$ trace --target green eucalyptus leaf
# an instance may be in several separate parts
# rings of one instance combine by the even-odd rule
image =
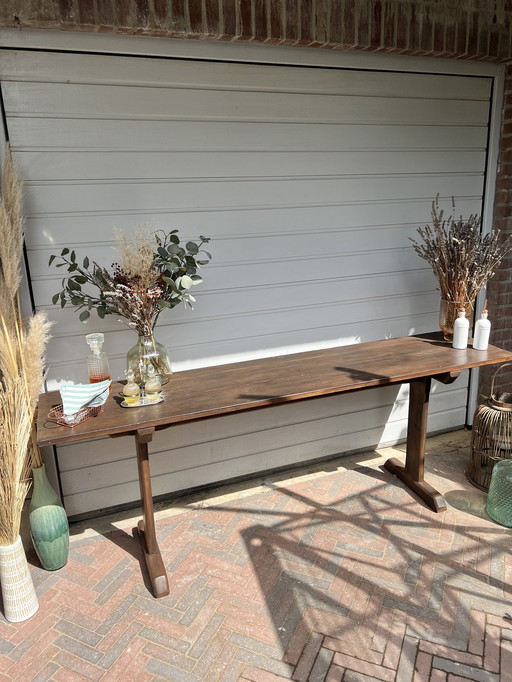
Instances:
[[[67,286],[69,290],[74,291],[80,291],[81,289],[80,285],[76,283],[73,279],[69,279],[68,281],[68,285]]]
[[[69,248],[65,247],[61,252],[61,256],[64,256],[68,254],[69,252]]]
[[[199,250],[199,249],[198,245],[194,242],[191,241],[186,243],[186,248],[191,254],[197,254]]]
[[[191,276],[191,280],[192,279],[194,285],[201,283],[203,280],[204,279],[200,276],[195,274]]]
[[[64,308],[66,304],[66,299],[61,297],[60,304],[62,309],[63,308]]]
[[[90,317],[90,312],[87,310],[85,310],[80,313],[79,318],[81,322],[87,322],[87,321]]]
[[[187,275],[183,275],[180,280],[180,282],[179,286],[180,286],[185,289],[189,289],[194,283],[192,279]]]
[[[53,262],[56,257],[56,256],[52,254],[49,259],[48,266],[50,266]]]
[[[74,250],[71,252],[70,259],[74,264],[76,261],[76,254]]]
[[[78,275],[74,277],[75,281],[81,284],[85,284],[88,281],[86,277],[81,275]]]
[[[59,299],[60,297],[60,293],[57,293],[52,296],[52,303],[55,305]]]
[[[104,307],[98,307],[97,309],[97,313],[100,318],[101,319],[103,319],[105,317],[106,313],[106,311]]]
[[[164,259],[167,259],[168,255],[168,254],[167,250],[163,247],[159,247],[157,250],[158,254]]]
[[[86,256],[83,260],[83,267],[84,269],[88,269],[89,267],[89,258],[87,257]]]
[[[68,268],[68,272],[73,272],[77,270],[78,269],[78,265],[75,263],[74,263]]]
[[[182,251],[181,247],[178,246],[179,242],[177,243],[171,243],[168,248],[168,253],[171,255],[177,255]]]

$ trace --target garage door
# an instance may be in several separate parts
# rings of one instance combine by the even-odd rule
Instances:
[[[25,180],[28,261],[35,302],[56,321],[49,356],[49,389],[67,381],[85,381],[86,332],[103,331],[114,377],[124,378],[125,354],[136,338],[112,317],[82,325],[72,310],[51,306],[51,297],[59,288],[59,271],[47,268],[48,258],[66,245],[106,266],[114,260],[112,227],[130,230],[148,222],[162,228],[178,228],[185,238],[210,235],[213,260],[203,271],[204,284],[196,289],[196,310],[176,309],[161,316],[156,335],[169,349],[175,370],[422,332],[437,328],[438,297],[431,272],[412,250],[409,239],[429,218],[432,199],[439,193],[448,206],[453,194],[459,213],[479,212],[482,206],[492,77],[334,68],[117,55],[5,50],[0,53],[0,80],[7,130],[21,175]],[[407,390],[402,387],[293,405],[161,431],[153,443],[154,495],[188,489],[273,468],[392,442],[405,437]],[[68,514],[74,516],[129,503],[139,498],[136,465],[129,441],[121,439],[58,448],[57,456]],[[465,422],[467,376],[447,387],[435,386],[429,431],[458,427]]]

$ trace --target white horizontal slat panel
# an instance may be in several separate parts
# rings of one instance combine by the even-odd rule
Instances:
[[[315,226],[315,245],[325,232],[334,233],[361,230],[411,229],[411,235],[416,227],[422,225],[427,221],[431,208],[431,200],[381,201],[377,208],[371,200],[359,203],[341,202],[326,206],[299,206],[274,208],[250,207],[246,209],[228,208],[201,210],[192,207],[184,211],[170,209],[158,212],[150,208],[146,210],[103,214],[90,211],[82,215],[73,214],[29,217],[26,222],[26,237],[29,247],[35,251],[40,247],[47,253],[42,256],[34,255],[45,267],[49,254],[55,252],[55,245],[65,244],[70,234],[78,236],[74,242],[78,249],[99,244],[112,247],[112,226],[124,226],[127,231],[144,222],[166,226],[179,227],[183,234],[190,235],[205,234],[211,236],[216,244],[220,244],[215,258],[217,262],[225,262],[228,243],[236,249],[235,239],[240,242],[242,254],[245,237],[255,238],[259,243],[284,236],[294,238],[302,233],[309,235]],[[462,214],[477,213],[481,207],[478,198],[458,197],[457,204]],[[413,224],[407,222],[413,216],[418,217],[418,222]]]
[[[453,195],[462,214],[481,211],[492,78],[404,72],[298,67],[118,56],[0,51],[0,80],[9,136],[25,185],[27,249],[35,300],[55,320],[54,338],[48,352],[50,387],[85,379],[85,332],[104,330],[113,376],[121,378],[133,334],[112,317],[82,325],[74,311],[51,306],[51,296],[58,290],[62,271],[47,267],[48,257],[67,245],[107,266],[116,258],[111,227],[131,229],[144,222],[179,230],[184,238],[210,235],[213,260],[203,271],[204,283],[194,291],[198,301],[194,311],[175,309],[161,317],[156,335],[170,350],[174,370],[428,331],[437,328],[438,297],[431,272],[413,251],[409,238],[430,219],[431,202],[438,192],[447,208]],[[406,390],[397,388],[310,402],[168,430],[154,439],[152,461],[157,495],[308,460],[398,440],[405,435]],[[58,449],[67,512],[76,515],[138,499],[138,486],[130,442],[124,438]],[[455,386],[434,388],[429,429],[458,427],[464,420],[468,378],[460,379]]]
[[[339,179],[312,177],[305,179],[234,179],[227,181],[211,179],[203,179],[193,182],[186,180],[171,182],[160,180],[118,183],[63,181],[60,186],[49,183],[32,183],[25,188],[26,204],[31,214],[87,212],[88,207],[93,206],[98,211],[118,210],[122,207],[131,210],[143,204],[157,210],[165,210],[171,205],[181,208],[188,206],[200,207],[204,210],[232,207],[285,207],[297,205],[323,206],[327,203],[343,201],[363,201],[370,196],[373,202],[399,198],[414,199],[436,196],[438,187],[451,186],[454,195],[481,196],[483,185],[483,174],[467,172],[449,176],[443,174],[419,176],[399,175],[391,177],[385,175]]]
[[[315,176],[323,177],[367,174],[370,167],[373,175],[388,174],[418,174],[437,173],[440,162],[446,173],[464,173],[467,168],[482,167],[485,162],[485,149],[480,150],[424,151],[420,155],[415,151],[390,152],[385,150],[338,152],[295,152],[285,156],[279,152],[253,152],[250,156],[245,152],[144,152],[87,152],[23,153],[18,156],[19,170],[27,182],[63,180],[70,177],[82,180],[97,180],[99,172],[103,180],[141,179],[148,180],[155,178],[177,179],[186,178],[218,178],[241,177],[245,178]]]
[[[435,99],[479,100],[489,100],[491,84],[489,79],[478,79],[475,84],[473,77],[431,75],[426,73],[419,80],[414,73],[404,74],[399,81],[392,72],[368,72],[362,79],[360,71],[347,69],[314,69],[297,67],[293,69],[272,69],[262,70],[259,65],[226,63],[219,69],[217,64],[202,63],[199,74],[196,63],[182,60],[131,60],[130,68],[126,69],[126,59],[121,57],[98,55],[89,55],[87,61],[80,56],[65,54],[60,55],[28,52],[1,52],[3,80],[55,83],[92,83],[118,86],[122,83],[145,87],[211,89],[235,89],[248,90],[332,94],[405,97],[424,97],[425,92],[435,93]]]
[[[50,117],[114,119],[171,120],[203,120],[308,122],[308,124],[341,123],[345,124],[366,123],[413,125],[439,125],[459,122],[465,126],[486,125],[488,118],[488,103],[484,101],[466,101],[463,108],[457,100],[437,100],[434,108],[429,98],[400,98],[378,97],[378,106],[368,106],[368,99],[364,97],[325,94],[319,107],[318,95],[221,90],[180,90],[178,94],[171,89],[157,88],[144,88],[144,97],[140,96],[139,88],[128,86],[117,88],[99,85],[47,84],[16,82],[5,82],[3,89],[5,110],[8,116],[36,115]],[[208,97],[208,108],[204,106],[205,97]],[[34,112],[33,102],[37,102],[37,108]]]
[[[347,149],[403,149],[417,151],[429,148],[441,150],[458,148],[475,149],[486,148],[487,128],[485,121],[482,125],[464,127],[448,122],[436,126],[420,125],[388,124],[383,131],[382,125],[358,125],[295,123],[287,126],[282,123],[257,122],[177,121],[120,121],[102,120],[100,126],[96,120],[81,119],[79,123],[72,119],[49,119],[26,116],[22,118],[10,118],[9,127],[14,149],[42,149],[46,151],[81,148],[103,150],[114,149],[171,150],[213,150],[324,151],[328,152]]]

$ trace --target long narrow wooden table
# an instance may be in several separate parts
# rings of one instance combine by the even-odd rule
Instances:
[[[386,462],[385,467],[398,477],[436,512],[446,510],[443,496],[424,480],[424,463],[429,394],[432,379],[451,384],[464,369],[512,361],[512,353],[492,346],[487,351],[455,350],[436,333],[345,346],[180,372],[173,375],[164,392],[169,399],[156,405],[129,409],[121,407],[119,396],[123,384],[115,384],[101,414],[72,428],[55,424],[46,418],[51,408],[61,402],[58,391],[41,394],[38,411],[38,441],[40,446],[59,445],[108,436],[132,435],[135,439],[143,516],[138,528],[155,596],[162,597],[169,593],[168,581],[156,537],[148,448],[155,432],[173,425],[282,404],[409,382],[410,393],[405,465],[394,457]]]

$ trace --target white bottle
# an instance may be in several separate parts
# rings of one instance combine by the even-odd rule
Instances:
[[[481,314],[481,318],[476,322],[473,344],[473,348],[476,350],[487,350],[488,346],[491,327],[491,323],[488,319],[488,311],[485,306]]]
[[[469,322],[465,315],[465,310],[458,311],[458,316],[454,323],[454,327],[452,347],[456,349],[463,349],[467,348],[469,333]]]

